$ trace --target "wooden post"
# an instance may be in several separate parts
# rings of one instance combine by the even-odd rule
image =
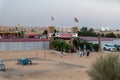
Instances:
[[[38,58],[38,52],[36,52],[36,58]]]
[[[45,51],[44,49],[44,60],[46,58]]]

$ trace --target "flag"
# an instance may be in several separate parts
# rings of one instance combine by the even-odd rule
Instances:
[[[79,22],[77,18],[75,17],[74,16],[74,21],[77,22]]]
[[[52,16],[51,15],[51,20],[54,21],[54,17]]]

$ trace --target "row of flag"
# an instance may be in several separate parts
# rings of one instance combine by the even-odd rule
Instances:
[[[79,22],[77,18],[78,17],[74,17],[74,22]],[[54,21],[55,20],[53,16],[51,16],[51,20]]]

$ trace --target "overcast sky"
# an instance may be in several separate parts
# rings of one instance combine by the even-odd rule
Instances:
[[[91,27],[95,28],[106,27],[117,29],[119,29],[120,27],[120,0],[0,0],[0,25],[16,26],[18,24],[26,26],[44,26],[48,25],[61,26],[80,26],[78,27],[84,26]],[[74,25],[74,21],[73,19],[75,15],[79,21],[79,23],[75,23]],[[55,20],[53,21],[52,22],[50,18],[52,16],[53,16]]]

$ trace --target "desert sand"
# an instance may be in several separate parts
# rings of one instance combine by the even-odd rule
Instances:
[[[87,73],[87,72],[90,68],[92,63],[94,63],[96,59],[97,58],[101,55],[105,55],[111,53],[109,52],[100,52],[102,53],[91,52],[91,53],[88,59],[86,56],[80,57],[78,54],[74,53],[69,54],[69,53],[63,56],[65,57],[61,58],[60,59],[60,55],[58,53],[51,50],[34,50],[30,51],[0,51],[0,59],[2,59],[4,64],[5,64],[6,70],[5,72],[0,72],[0,80],[91,80]],[[23,57],[31,59],[33,64],[32,65],[28,65],[22,66],[24,65],[18,65],[17,62],[18,59]]]

